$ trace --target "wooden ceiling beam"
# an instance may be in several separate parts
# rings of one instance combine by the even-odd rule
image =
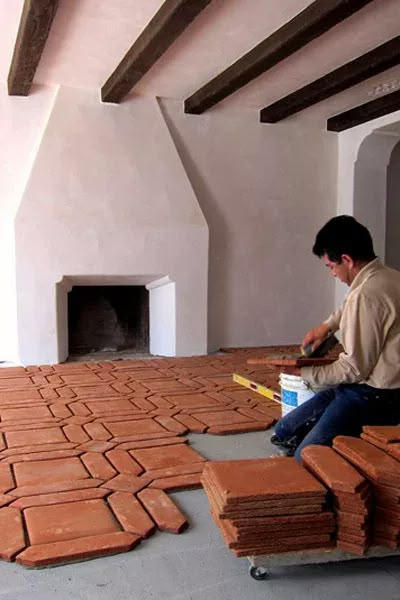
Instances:
[[[400,89],[385,95],[379,98],[346,111],[328,119],[327,124],[327,131],[340,132],[385,115],[396,111],[400,111]]]
[[[197,91],[185,101],[185,112],[191,114],[201,114],[256,78],[336,25],[374,0],[315,0],[310,5],[220,74]]]
[[[260,111],[260,123],[275,123],[324,100],[388,69],[400,64],[400,35],[396,37],[352,61],[279,100]]]
[[[161,7],[105,83],[101,89],[101,98],[103,102],[118,103],[122,100],[182,33],[212,0],[165,0]]]
[[[28,95],[44,48],[59,4],[59,0],[25,0],[23,8],[18,32],[8,77],[8,95],[28,96]]]

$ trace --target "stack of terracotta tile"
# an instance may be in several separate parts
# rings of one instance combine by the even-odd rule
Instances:
[[[392,456],[398,460],[400,460],[400,426],[364,426],[361,436],[363,439],[387,452]]]
[[[394,549],[400,548],[400,462],[382,450],[362,439],[350,437],[339,436],[334,439],[334,448],[350,462],[356,466],[373,484],[375,508],[372,543]]]
[[[202,474],[202,483],[208,497],[212,516],[220,529],[226,543],[236,556],[246,556],[287,552],[307,549],[332,547],[335,543],[331,540],[335,530],[334,513],[325,510],[327,491],[311,474],[294,459],[281,457],[262,459],[213,462],[207,463]]]
[[[306,447],[302,452],[303,465],[330,489],[337,520],[337,548],[363,556],[368,547],[370,539],[372,498],[372,489],[369,481],[355,469],[342,457],[330,447],[314,445]]]

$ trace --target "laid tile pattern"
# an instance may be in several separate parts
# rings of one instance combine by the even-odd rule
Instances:
[[[157,529],[178,533],[186,527],[187,521],[166,493],[199,486],[205,459],[192,449],[183,436],[189,432],[206,432],[216,434],[236,433],[267,429],[280,417],[280,406],[232,382],[232,372],[239,372],[278,389],[277,371],[246,365],[249,356],[261,357],[270,352],[289,352],[291,347],[237,351],[210,357],[63,364],[0,369],[0,528],[3,533],[0,540],[0,557],[28,566],[42,566],[130,550]]]

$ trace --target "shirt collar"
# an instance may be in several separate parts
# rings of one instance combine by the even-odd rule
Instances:
[[[378,257],[377,257],[366,265],[359,271],[353,281],[350,287],[349,292],[350,292],[357,288],[373,274],[379,270],[383,268],[383,265]]]

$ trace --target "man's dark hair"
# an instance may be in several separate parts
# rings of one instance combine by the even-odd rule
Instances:
[[[376,258],[374,251],[372,239],[368,229],[357,221],[354,217],[346,215],[340,215],[329,220],[317,234],[315,242],[312,250],[314,254],[320,258],[326,254],[330,261],[341,263],[343,254],[349,255],[354,261],[370,261]]]

